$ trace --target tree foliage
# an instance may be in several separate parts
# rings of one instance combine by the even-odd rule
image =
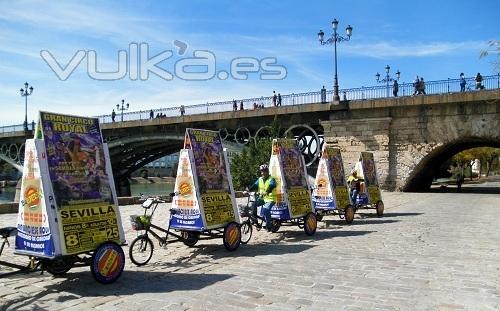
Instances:
[[[500,148],[480,147],[476,148],[465,150],[457,154],[452,157],[452,161],[461,165],[465,168],[472,165],[475,159],[478,159],[480,162],[481,170],[484,171],[484,169],[487,177],[493,167],[494,162],[499,160],[500,154]]]
[[[234,156],[231,163],[231,170],[233,185],[236,190],[243,190],[255,182],[260,175],[259,168],[260,164],[269,164],[272,147],[272,137],[279,137],[280,126],[276,116],[275,117],[269,128],[269,133],[271,137],[257,139],[250,141],[240,154]]]

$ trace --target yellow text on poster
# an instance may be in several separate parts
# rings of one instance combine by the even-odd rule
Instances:
[[[117,210],[117,206],[104,203],[94,203],[92,204],[84,204],[65,206],[59,210],[59,218],[61,222],[62,232],[61,236],[62,244],[66,250],[66,254],[75,254],[96,249],[102,243],[108,241],[120,242],[119,230],[116,218]]]
[[[288,197],[293,218],[305,215],[312,210],[311,202],[308,190],[301,187],[298,188],[293,188],[288,190]]]
[[[371,186],[368,186],[368,190],[367,188],[368,193],[369,203],[372,204],[376,204],[381,198],[379,187],[375,185]]]
[[[210,193],[202,194],[201,199],[205,217],[207,227],[211,227],[217,225],[223,225],[232,221],[235,221],[235,217],[232,204],[232,200],[230,194],[222,192],[216,193]]]
[[[344,209],[350,204],[348,191],[346,186],[340,186],[335,188],[335,193],[337,208],[342,210]]]

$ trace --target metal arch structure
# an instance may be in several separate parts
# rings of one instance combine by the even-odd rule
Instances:
[[[284,133],[284,137],[289,137],[297,139],[300,149],[305,158],[306,166],[310,167],[312,165],[317,161],[320,156],[322,148],[324,142],[323,137],[319,135],[311,126],[304,124],[294,125],[288,128]]]
[[[21,173],[23,169],[24,153],[24,148],[25,144],[23,143],[19,145],[17,144],[4,144],[0,145],[0,159],[4,161],[12,166]]]
[[[305,158],[308,167],[316,163],[320,156],[324,141],[322,134],[318,134],[314,128],[306,124],[301,124],[297,125],[293,125],[283,131],[279,131],[282,133],[281,137],[292,137],[298,140],[300,148]],[[255,131],[252,136],[251,131],[246,127],[240,127],[233,131],[223,128],[219,129],[219,132],[223,141],[232,142],[242,147],[249,144],[252,141],[256,142],[260,138],[272,138],[271,136],[272,126],[262,126]]]

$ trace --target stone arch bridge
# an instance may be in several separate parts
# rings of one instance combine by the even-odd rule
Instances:
[[[324,140],[338,145],[342,151],[346,172],[350,169],[357,160],[361,151],[373,151],[376,160],[379,178],[383,188],[391,190],[419,191],[428,189],[440,163],[456,153],[469,148],[481,146],[500,147],[500,89],[486,91],[365,100],[342,101],[339,105],[316,103],[251,110],[212,113],[154,119],[108,123],[102,124],[102,132],[109,146],[114,175],[119,193],[126,195],[128,191],[127,177],[135,170],[160,157],[177,152],[182,147],[185,129],[189,127],[218,130],[231,150],[237,150],[246,144],[252,142],[252,138],[269,136],[270,126],[275,118],[280,126],[280,136],[297,137],[309,165],[309,173],[314,175],[320,148]],[[0,133],[0,158],[14,165],[22,161],[24,140],[33,134],[21,132]]]

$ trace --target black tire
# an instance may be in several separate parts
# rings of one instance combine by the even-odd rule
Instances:
[[[113,242],[107,242],[100,245],[94,252],[92,256],[90,268],[94,279],[103,284],[109,284],[115,282],[121,275],[124,269],[125,263],[125,256],[122,247]]]
[[[347,224],[351,224],[352,223],[354,219],[355,211],[354,207],[351,205],[349,205],[345,207],[344,212],[344,217]]]
[[[43,260],[42,265],[43,263],[43,270],[47,271],[49,273],[54,276],[61,276],[68,272],[73,266],[76,259],[72,256],[62,256],[54,259],[49,259]]]
[[[129,249],[129,256],[131,260],[135,265],[140,266],[147,264],[151,258],[153,254],[154,247],[153,243],[149,237],[145,235],[140,235],[131,242]]]
[[[196,245],[196,244],[199,240],[200,234],[199,232],[189,231],[182,231],[182,233],[181,235],[183,239],[183,243],[187,246],[192,247]]]
[[[322,220],[324,216],[323,214],[318,213],[314,214],[316,215],[316,219],[318,222],[322,221]]]
[[[235,251],[239,246],[241,242],[241,230],[240,225],[235,222],[231,222],[224,227],[223,239],[223,243],[227,251]]]
[[[281,226],[281,222],[280,221],[276,219],[272,219],[271,226],[271,232],[275,233],[278,232]]]
[[[378,201],[376,205],[376,212],[378,217],[382,217],[382,216],[384,212],[384,205],[383,201]]]
[[[304,224],[303,228],[306,234],[306,235],[311,236],[315,234],[317,227],[317,222],[315,214],[311,212],[310,212],[305,216],[304,217]]]
[[[250,221],[251,220],[245,220],[241,225],[241,243],[243,244],[247,244],[250,240],[252,236],[253,231],[253,227]]]

